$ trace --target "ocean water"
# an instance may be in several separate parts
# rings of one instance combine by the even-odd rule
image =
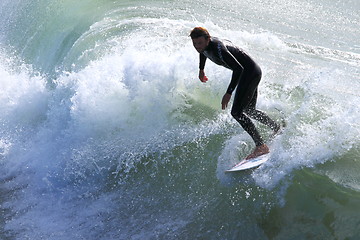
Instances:
[[[360,107],[360,43],[360,2],[356,0],[237,0],[232,2],[220,0],[189,1],[165,0],[79,0],[75,1],[25,0],[1,0],[0,8],[0,239],[45,239],[49,240],[84,239],[355,239],[360,238]],[[250,53],[263,68],[263,78],[259,87],[258,107],[279,121],[286,120],[287,128],[271,144],[271,159],[258,169],[227,175],[224,171],[249,153],[254,146],[250,138],[230,116],[230,110],[221,110],[220,102],[231,76],[231,72],[208,61],[205,70],[209,80],[205,85],[198,80],[198,56],[188,36],[194,26],[205,26],[213,36],[229,39]],[[257,125],[266,138],[271,132],[265,126]]]

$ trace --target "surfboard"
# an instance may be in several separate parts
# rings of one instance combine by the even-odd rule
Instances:
[[[270,154],[269,153],[260,156],[256,158],[245,160],[243,160],[230,169],[225,171],[226,172],[233,172],[245,170],[257,167],[269,160],[270,156]]]

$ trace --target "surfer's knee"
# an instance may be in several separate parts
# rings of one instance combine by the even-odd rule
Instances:
[[[239,112],[237,111],[232,110],[231,113],[232,117],[236,119],[240,118],[239,117]]]
[[[237,111],[233,110],[231,112],[232,117],[236,119],[238,121],[242,121],[246,118],[245,114],[241,111]]]

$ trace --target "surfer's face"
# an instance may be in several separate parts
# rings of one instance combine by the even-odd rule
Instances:
[[[192,39],[193,45],[196,50],[200,53],[201,53],[205,50],[209,43],[210,39],[206,39],[206,38],[202,36],[197,38]]]

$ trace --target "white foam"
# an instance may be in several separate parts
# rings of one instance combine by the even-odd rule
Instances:
[[[292,86],[294,82],[288,85],[295,89],[302,88],[302,94],[295,94],[296,98],[286,104],[281,104],[286,117],[287,125],[283,134],[277,138],[275,142],[271,144],[271,148],[272,152],[270,160],[254,171],[251,174],[256,184],[264,188],[272,189],[287,181],[291,178],[293,171],[304,168],[314,168],[319,164],[323,164],[329,161],[332,161],[345,154],[352,148],[357,146],[357,140],[359,133],[359,111],[354,110],[357,108],[358,97],[351,95],[346,97],[348,101],[344,101],[343,96],[327,90],[329,85],[337,86],[344,73],[341,71],[335,71],[322,68],[318,71],[314,71],[311,75],[311,81],[307,81],[307,75],[304,79],[299,78],[298,86]],[[234,159],[230,153],[239,148],[241,144],[231,141],[226,143],[223,152],[224,159],[231,163]],[[267,108],[272,106],[265,103],[262,104],[263,99],[260,95],[260,106]],[[245,145],[252,141],[246,140],[243,136],[243,140],[237,140],[237,142],[241,142],[245,140]],[[251,152],[248,148],[239,152],[244,155],[243,151]],[[218,170],[224,168],[218,165]],[[227,162],[224,160],[220,160],[220,162]],[[306,81],[302,84],[301,85],[301,81]],[[266,97],[274,100],[272,97]]]

